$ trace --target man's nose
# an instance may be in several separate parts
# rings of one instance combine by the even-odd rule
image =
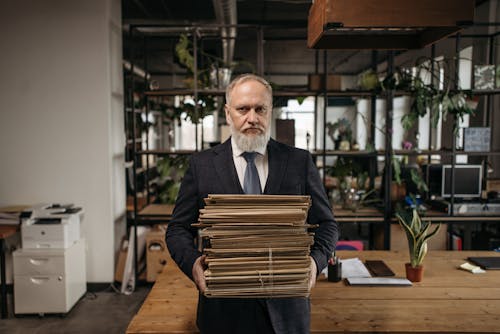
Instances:
[[[258,121],[258,116],[254,108],[251,108],[248,113],[247,116],[247,121],[250,123],[257,123]]]

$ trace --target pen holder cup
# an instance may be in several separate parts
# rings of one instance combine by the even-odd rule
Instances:
[[[342,263],[340,262],[338,262],[334,264],[328,264],[328,281],[333,282],[338,282],[342,280]]]

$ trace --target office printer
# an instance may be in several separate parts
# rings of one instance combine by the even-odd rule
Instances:
[[[75,242],[80,239],[80,224],[84,213],[82,208],[76,207],[71,204],[39,204],[25,211],[21,214],[21,239],[23,248],[68,248]]]

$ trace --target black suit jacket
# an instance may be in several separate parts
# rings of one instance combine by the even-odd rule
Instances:
[[[209,194],[243,194],[242,186],[239,181],[232,157],[231,139],[209,150],[194,154],[191,158],[189,167],[183,179],[171,220],[166,233],[166,240],[171,256],[185,274],[192,279],[192,268],[195,261],[201,254],[195,247],[194,242],[198,231],[190,225],[198,221],[199,209],[204,207],[204,199]],[[271,139],[268,144],[268,177],[263,194],[311,195],[312,203],[308,216],[308,222],[319,226],[315,231],[314,244],[311,248],[311,255],[315,261],[319,272],[326,267],[328,259],[338,239],[338,226],[334,219],[330,205],[316,167],[309,152],[282,144]],[[239,299],[233,300],[213,298],[208,299],[201,296],[198,311],[198,325],[202,332],[242,332],[237,326],[245,323],[245,319],[237,315],[238,307],[253,302],[248,299]],[[272,298],[263,300],[268,310],[271,323],[276,333],[309,333],[309,300],[305,298]],[[215,326],[214,322],[227,324],[224,328]],[[250,320],[245,326],[250,326],[255,322]],[[249,329],[249,334],[256,331]]]

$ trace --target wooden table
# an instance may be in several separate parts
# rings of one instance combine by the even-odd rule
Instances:
[[[488,271],[483,274],[473,274],[456,268],[469,256],[475,255],[500,257],[500,253],[483,251],[431,251],[424,260],[425,270],[423,281],[410,287],[360,287],[348,286],[343,282],[336,283],[328,282],[322,274],[311,294],[311,333],[360,332],[500,332],[500,271]],[[148,333],[198,333],[195,323],[196,317],[197,291],[193,283],[181,273],[173,261],[169,261],[163,272],[159,277],[141,308],[132,320],[127,329],[127,334]],[[339,258],[382,259],[395,272],[397,277],[404,277],[404,265],[408,257],[407,252],[387,251],[338,251]]]
[[[172,204],[149,204],[140,211],[138,213],[136,220],[142,224],[148,225],[161,224],[168,223],[172,216],[174,205]]]
[[[0,277],[1,283],[0,287],[1,309],[1,317],[6,318],[8,313],[7,310],[7,292],[6,271],[5,248],[5,239],[15,234],[19,229],[19,225],[0,225]]]

